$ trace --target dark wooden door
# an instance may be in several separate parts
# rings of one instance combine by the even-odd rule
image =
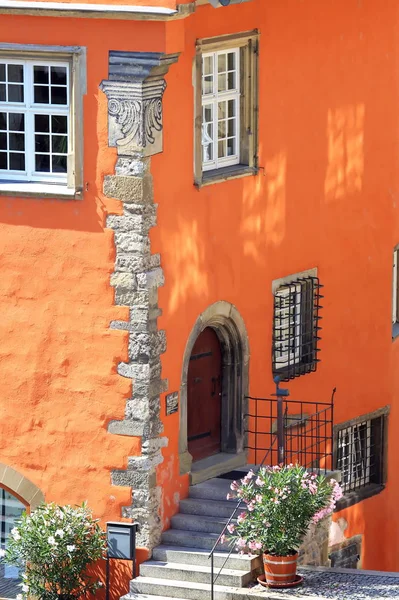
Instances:
[[[188,449],[194,460],[205,458],[221,451],[221,379],[222,361],[220,344],[214,329],[206,328],[199,336],[196,341],[190,359],[187,388],[188,396],[188,424]]]

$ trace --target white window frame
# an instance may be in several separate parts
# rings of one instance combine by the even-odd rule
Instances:
[[[239,164],[240,160],[240,130],[241,94],[240,87],[241,75],[240,52],[240,48],[229,48],[218,51],[202,53],[202,65],[206,58],[211,58],[213,65],[212,73],[213,77],[213,91],[210,93],[204,93],[204,85],[205,75],[202,69],[202,114],[206,107],[212,106],[213,139],[212,143],[213,149],[213,159],[208,161],[202,160],[202,170],[206,171]],[[218,106],[220,102],[227,102],[232,99],[236,103],[235,120],[235,147],[236,151],[234,155],[219,158],[218,153],[219,131]],[[218,92],[218,58],[222,55],[226,55],[226,69],[227,67],[227,54],[234,54],[235,58],[235,89]],[[204,145],[205,125],[203,117],[202,122],[202,148]],[[225,119],[227,128],[227,114]]]
[[[258,95],[259,31],[255,30],[196,40],[196,53],[193,66],[194,108],[194,157],[194,183],[197,188],[222,182],[231,179],[255,175],[258,173]],[[221,94],[227,94],[232,92],[238,105],[235,136],[236,142],[235,155],[216,160],[217,154],[216,147],[211,160],[203,162],[203,139],[204,131],[203,124],[204,118],[203,103],[209,100],[213,101],[216,108],[216,99],[208,98],[209,94],[203,95],[203,57],[207,56],[227,53],[232,51],[237,53],[237,57],[235,90],[229,90]],[[214,114],[210,116],[216,121],[217,114],[214,107]],[[217,86],[215,77],[213,86]]]
[[[0,195],[23,197],[73,198],[78,199],[83,198],[83,97],[86,93],[86,48],[70,46],[45,46],[33,44],[16,44],[0,43],[0,61],[4,62],[20,64],[24,62],[39,65],[63,66],[68,65],[68,105],[34,104],[21,111],[21,107],[25,105],[28,98],[24,97],[24,103],[12,103],[0,102],[0,109],[4,112],[23,112],[27,111],[44,114],[61,114],[65,108],[68,112],[68,139],[67,174],[57,173],[35,173],[31,176],[21,177],[21,171],[8,172],[4,170],[0,172]],[[32,136],[30,150],[25,144],[25,155],[31,155],[31,160],[35,159],[32,145],[34,141]],[[26,80],[23,86],[26,90]]]
[[[398,299],[398,268],[399,252],[399,248],[396,248],[393,253],[393,267],[392,290],[392,324],[394,325],[399,322]]]
[[[278,360],[276,358],[276,369],[288,367],[289,365],[298,364],[301,360],[301,321],[302,317],[301,302],[301,285],[290,284],[291,285],[283,286],[277,289],[275,295],[275,323],[274,325],[275,331],[281,331],[282,335],[278,341],[275,336],[275,355],[281,350],[281,354]],[[288,347],[287,343],[292,337],[290,333],[291,328],[295,329],[294,341],[295,345],[293,349]],[[287,313],[283,320],[287,323],[283,325],[277,324],[281,319],[281,313]],[[283,300],[284,306],[279,307],[279,298]],[[292,303],[289,298],[295,295],[295,301]]]
[[[367,441],[371,436],[371,421],[367,420],[340,430],[338,440],[338,448],[342,453],[342,463],[340,466],[342,477],[342,485],[349,490],[353,488],[358,488],[360,483],[363,486],[370,483],[371,461],[371,448]],[[356,460],[356,444],[361,440],[355,440],[356,432],[366,425],[366,455],[360,465]],[[349,451],[346,455],[345,448],[349,447]],[[344,444],[343,442],[347,435],[348,439]],[[360,467],[361,473],[357,474]]]
[[[33,59],[27,60],[5,59],[0,60],[6,64],[17,64],[23,66],[23,76],[24,102],[16,102],[0,101],[0,112],[9,113],[20,113],[25,115],[25,171],[11,170],[0,170],[0,180],[9,181],[18,181],[60,183],[67,184],[67,173],[40,172],[35,170],[35,134],[34,117],[39,114],[51,116],[58,115],[67,117],[67,133],[68,145],[67,158],[71,151],[70,132],[70,98],[71,94],[70,77],[70,66],[68,62],[50,61],[42,61]],[[63,105],[35,103],[34,98],[33,71],[35,66],[60,67],[66,68],[67,103]]]

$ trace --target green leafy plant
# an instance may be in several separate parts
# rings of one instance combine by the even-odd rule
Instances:
[[[239,514],[236,522],[228,525],[229,537],[236,546],[239,552],[266,553],[281,556],[287,556],[296,552],[311,523],[316,523],[333,512],[337,500],[343,496],[339,483],[332,479],[327,479],[323,476],[309,473],[299,465],[264,467],[256,474],[251,470],[240,482],[232,482],[231,487],[235,495],[228,494],[228,498],[241,498],[246,505],[246,510]]]
[[[20,568],[22,572],[22,593],[19,598],[21,599],[31,596],[44,600],[72,600],[90,592],[94,593],[101,585],[99,581],[92,578],[87,574],[87,567],[105,555],[105,535],[85,503],[81,506],[59,506],[53,503],[40,505],[31,515],[23,514],[12,531],[3,558],[6,563]]]

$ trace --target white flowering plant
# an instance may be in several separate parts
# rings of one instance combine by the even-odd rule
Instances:
[[[234,494],[228,494],[227,498],[241,498],[247,509],[240,513],[235,521],[228,525],[229,538],[241,554],[245,552],[255,554],[262,552],[278,556],[288,556],[296,552],[311,523],[316,523],[332,513],[338,500],[343,496],[338,482],[333,479],[328,479],[322,475],[311,474],[303,467],[291,464],[287,466],[262,467],[256,475],[252,470],[239,482],[234,481],[231,485]]]
[[[60,506],[54,503],[40,505],[31,515],[24,513],[12,530],[2,560],[8,564],[20,567],[22,574],[21,594],[17,600],[23,600],[29,596],[33,596],[41,600],[72,600],[96,591],[101,586],[101,582],[87,573],[88,566],[105,556],[105,534],[85,503],[80,506]]]

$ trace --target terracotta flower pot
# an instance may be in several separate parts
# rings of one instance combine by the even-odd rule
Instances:
[[[276,585],[294,582],[296,575],[298,553],[293,554],[288,556],[278,556],[267,554],[263,554],[263,561],[266,580],[267,583]]]

